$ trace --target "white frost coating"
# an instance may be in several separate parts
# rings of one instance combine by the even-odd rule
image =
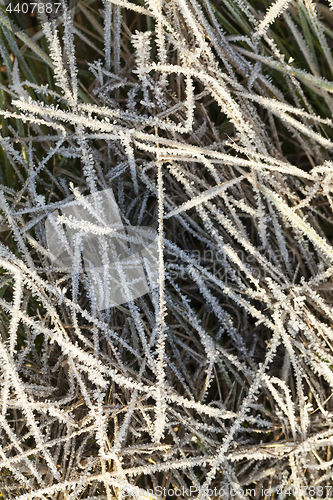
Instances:
[[[288,486],[305,489],[294,498],[333,497],[322,485],[332,483],[333,297],[333,249],[330,234],[333,225],[332,58],[327,33],[327,8],[310,0],[270,0],[268,7],[249,0],[214,1],[208,0],[105,0],[101,2],[82,0],[54,22],[46,23],[33,37],[11,27],[5,9],[0,10],[0,52],[3,62],[0,115],[5,133],[1,135],[0,199],[0,496],[6,499],[123,500],[133,498],[173,497],[149,490],[163,484],[179,488],[178,498],[265,498],[260,488]],[[32,65],[42,63],[48,64],[49,84],[39,82],[31,72]],[[255,495],[243,490],[256,484]],[[279,45],[284,29],[291,31]],[[14,184],[7,183],[7,166]]]

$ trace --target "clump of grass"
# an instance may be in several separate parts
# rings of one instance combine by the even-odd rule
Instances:
[[[269,488],[271,498],[304,498],[314,489],[330,495],[333,373],[332,331],[332,158],[333,62],[331,50],[333,35],[331,5],[304,0],[269,3],[243,0],[146,0],[80,0],[69,5],[61,1],[61,17],[25,20],[2,5],[0,15],[0,115],[2,130],[0,141],[0,199],[1,415],[0,490],[3,498],[90,498],[157,497],[161,494],[171,498],[169,490],[200,499],[231,493],[259,498]],[[81,265],[79,245],[73,252],[72,271],[59,270],[50,257],[44,220],[70,201],[112,189],[124,224],[155,227],[158,244],[158,288],[147,277],[150,293],[108,309],[98,310],[89,274]],[[100,244],[107,248],[107,240],[100,235]]]

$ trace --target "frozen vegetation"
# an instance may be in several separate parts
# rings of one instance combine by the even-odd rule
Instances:
[[[61,2],[61,14],[53,17],[41,8],[34,26],[24,26],[24,17],[3,6],[0,12],[0,117],[2,126],[0,160],[0,309],[0,491],[4,499],[29,500],[123,499],[128,498],[156,499],[160,496],[203,499],[256,498],[279,499],[333,497],[332,447],[333,331],[333,194],[333,53],[333,4],[305,0],[272,2],[245,0],[82,0],[70,5]],[[100,193],[108,193],[120,227],[149,227],[154,235],[155,255],[145,271],[146,290],[131,296],[127,278],[113,256],[130,241],[130,233],[115,227]],[[125,296],[111,307],[102,308],[98,301],[113,294],[111,269],[116,270]],[[89,238],[97,244],[101,267],[98,273],[83,255]],[[63,250],[66,262],[50,254],[53,247]],[[54,228],[52,249],[47,229]],[[123,240],[115,244],[116,230]]]

